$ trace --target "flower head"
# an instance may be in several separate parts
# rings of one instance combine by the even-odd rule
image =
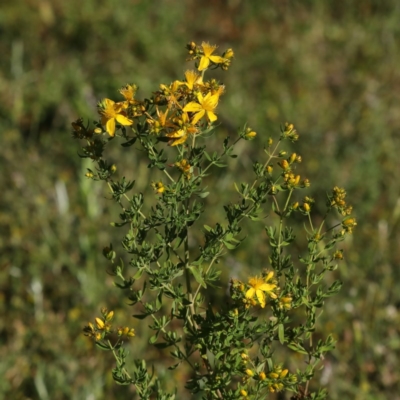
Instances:
[[[127,84],[119,90],[119,91],[125,99],[128,104],[135,104],[136,102],[136,100],[134,100],[134,97],[138,88],[136,85],[133,85]]]
[[[218,46],[213,46],[208,43],[204,42],[201,45],[203,49],[203,55],[200,60],[200,63],[197,70],[202,71],[208,68],[211,62],[215,64],[221,64],[225,62],[225,60],[223,57],[219,56],[212,55],[212,54]]]
[[[193,90],[195,84],[202,84],[202,79],[200,75],[195,71],[189,70],[188,69],[185,73],[186,82],[182,82],[182,84],[186,85],[190,90]]]
[[[193,125],[197,123],[205,114],[207,118],[211,123],[218,119],[214,111],[218,104],[219,98],[219,93],[212,94],[208,92],[206,96],[204,96],[200,92],[197,96],[198,102],[190,102],[184,107],[183,111],[187,112],[191,112],[195,113],[192,120]]]
[[[250,289],[249,288],[244,296],[248,299],[253,299],[255,295],[257,299],[262,308],[264,308],[266,304],[266,293],[271,297],[276,297],[275,293],[273,293],[277,286],[275,283],[267,283],[272,280],[273,276],[273,272],[271,272],[265,277],[253,277],[249,279],[249,283]]]
[[[101,115],[101,122],[106,128],[107,133],[111,136],[115,136],[116,122],[120,123],[122,125],[128,126],[133,124],[133,121],[127,118],[124,109],[123,111],[124,105],[123,103],[116,103],[112,100],[105,98],[98,106],[99,112]]]
[[[190,121],[188,115],[185,111],[180,117],[175,119],[175,122],[177,126],[177,129],[165,135],[170,138],[169,145],[174,146],[185,143],[189,135],[194,135],[199,131],[194,125],[193,121]]]

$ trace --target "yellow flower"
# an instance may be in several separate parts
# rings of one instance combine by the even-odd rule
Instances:
[[[244,296],[248,299],[253,299],[255,295],[262,308],[264,308],[266,304],[266,294],[274,295],[273,290],[278,286],[273,283],[267,283],[273,276],[273,272],[270,272],[266,278],[258,277],[254,277],[249,279],[250,290],[249,288]]]
[[[180,161],[175,163],[175,166],[179,168],[187,179],[190,179],[191,175],[191,171],[192,167],[186,159],[184,159]]]
[[[202,79],[200,75],[195,72],[197,71],[187,70],[185,73],[186,82],[182,82],[182,84],[186,85],[190,90],[193,90],[195,84],[202,84]]]
[[[123,110],[123,103],[116,103],[109,99],[104,99],[99,105],[99,111],[102,116],[101,118],[101,122],[106,128],[107,133],[111,136],[115,136],[116,121],[122,125],[128,126],[133,124],[133,121],[127,118],[126,114]]]
[[[146,119],[147,123],[151,126],[151,128],[150,132],[157,135],[161,133],[165,128],[170,128],[175,126],[169,121],[168,116],[169,109],[168,109],[164,112],[160,111],[158,107],[156,107],[157,117],[158,115],[158,120],[153,118],[150,118]]]
[[[119,91],[125,99],[127,103],[134,104],[137,102],[134,99],[134,97],[138,88],[136,85],[131,85],[127,84],[119,90]]]
[[[215,64],[225,63],[225,58],[218,56],[213,56],[212,54],[218,46],[213,46],[208,43],[204,42],[203,42],[201,46],[202,46],[204,55],[201,57],[199,66],[198,67],[198,71],[202,71],[208,68],[211,62]]]
[[[213,94],[209,93],[204,97],[200,92],[197,96],[198,102],[190,102],[184,107],[183,111],[188,112],[193,112],[195,113],[192,120],[192,124],[195,124],[205,115],[210,122],[213,122],[218,119],[216,115],[213,110],[217,107],[219,98],[219,94],[217,93]]]
[[[179,99],[181,95],[178,90],[180,85],[181,87],[182,83],[183,82],[178,81],[174,81],[168,88],[165,84],[160,84],[160,88],[166,99],[168,103],[168,108],[174,107],[175,108],[181,108],[180,104],[179,103]]]
[[[165,191],[165,187],[161,181],[157,182],[153,182],[151,185],[156,192],[156,193],[161,194]]]
[[[185,111],[177,121],[179,129],[176,130],[170,133],[166,134],[166,136],[172,139],[168,144],[171,146],[174,146],[185,143],[189,135],[189,134],[193,135],[197,133],[198,129],[194,126],[193,127],[193,122],[190,122],[188,115]]]

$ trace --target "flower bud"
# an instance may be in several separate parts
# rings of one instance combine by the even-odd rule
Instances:
[[[282,169],[287,170],[285,169],[289,168],[289,164],[287,160],[283,160],[279,163],[278,164]]]
[[[114,311],[111,311],[107,313],[105,317],[106,321],[108,322],[112,320],[114,315]]]
[[[288,373],[288,369],[284,369],[280,374],[279,376],[281,379],[285,378]]]
[[[254,139],[257,134],[257,133],[250,128],[247,128],[244,137],[246,140],[250,140]]]
[[[333,258],[336,260],[342,260],[343,258],[343,251],[339,250],[337,251],[333,254]]]
[[[234,53],[232,49],[230,48],[224,52],[223,55],[224,58],[230,59],[234,57]]]
[[[127,334],[128,337],[133,337],[135,336],[135,332],[133,328],[131,328]]]
[[[292,153],[290,157],[289,158],[289,163],[291,164],[296,161],[297,157],[297,154],[296,153]]]
[[[99,329],[103,329],[105,325],[103,320],[99,319],[101,318],[96,317],[95,320],[96,324],[98,328]]]

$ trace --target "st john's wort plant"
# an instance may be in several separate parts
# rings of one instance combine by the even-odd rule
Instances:
[[[299,135],[292,124],[285,123],[276,141],[266,136],[262,162],[253,162],[253,178],[248,182],[231,182],[237,193],[237,201],[222,206],[226,217],[212,226],[199,224],[199,219],[207,210],[203,198],[218,194],[217,188],[207,189],[203,180],[218,168],[226,168],[228,158],[235,158],[234,149],[238,141],[251,141],[257,135],[254,130],[245,126],[236,137],[221,139],[220,150],[209,152],[207,142],[214,133],[218,118],[216,110],[226,88],[220,82],[205,75],[216,69],[228,70],[234,55],[230,48],[218,56],[215,47],[203,42],[200,46],[192,42],[187,45],[190,61],[195,61],[195,70],[187,70],[182,80],[159,85],[158,90],[143,100],[136,99],[137,86],[129,83],[120,89],[121,101],[105,99],[98,103],[99,120],[88,126],[80,119],[73,123],[73,137],[84,141],[81,156],[92,160],[94,166],[85,173],[89,179],[105,182],[112,197],[120,211],[120,220],[112,224],[119,229],[122,246],[129,256],[129,264],[125,266],[111,244],[102,251],[110,263],[116,287],[125,292],[128,302],[125,326],[114,326],[114,311],[105,310],[84,328],[84,332],[102,349],[112,352],[116,363],[112,373],[117,384],[134,385],[139,399],[175,399],[176,393],[167,393],[145,359],[137,360],[134,349],[122,344],[127,338],[136,339],[131,314],[155,333],[148,339],[149,345],[162,349],[169,348],[171,357],[170,370],[184,367],[190,370],[185,387],[189,394],[199,394],[205,399],[265,399],[272,392],[291,391],[294,399],[321,399],[327,396],[324,388],[311,389],[310,384],[326,353],[335,347],[332,335],[315,340],[315,331],[325,300],[339,292],[341,283],[337,280],[328,285],[323,277],[336,269],[344,253],[336,246],[355,228],[356,220],[351,216],[352,208],[346,202],[344,189],[335,187],[327,193],[325,214],[314,218],[315,200],[305,194],[311,182],[296,171],[303,157],[287,149],[298,142]],[[259,226],[269,248],[269,257],[256,275],[230,280],[230,300],[224,305],[210,303],[206,298],[207,290],[224,290],[219,281],[226,254],[240,246],[247,236],[242,227],[244,219]],[[105,156],[105,148],[118,142],[127,151],[144,153],[155,176],[164,175],[148,183],[155,190],[152,199],[135,190],[135,181],[128,181]],[[285,348],[294,355],[302,357],[304,367],[293,370],[279,358],[278,348]],[[308,243],[306,253],[295,255],[297,237]],[[292,217],[304,219],[304,230],[295,233]],[[202,243],[192,243],[194,230],[203,232]],[[128,370],[127,357],[135,358],[135,368]]]

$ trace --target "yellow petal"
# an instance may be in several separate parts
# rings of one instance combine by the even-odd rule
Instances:
[[[210,44],[206,42],[202,42],[202,46],[203,50],[205,56],[208,57],[214,52],[217,47],[218,46],[212,45],[210,45]]]
[[[181,130],[176,131],[166,134],[167,137],[174,138],[180,138],[184,136],[185,135],[185,131],[183,129],[179,129]]]
[[[256,290],[256,295],[259,302],[262,308],[266,307],[265,306],[265,296],[262,290]]]
[[[134,122],[123,115],[121,114],[117,114],[115,118],[121,125],[132,125],[133,123]]]
[[[247,297],[248,299],[253,298],[254,294],[255,294],[255,290],[254,288],[250,288],[250,290],[249,288],[245,295],[246,299]]]
[[[172,146],[176,146],[180,144],[182,144],[187,140],[188,136],[187,134],[183,136],[179,139],[175,140],[169,144]]]
[[[106,124],[106,130],[110,136],[114,137],[115,135],[115,120],[116,119],[112,118],[108,120]]]
[[[106,98],[102,100],[104,101],[103,102],[106,108],[112,107],[115,103],[113,100]]]
[[[191,122],[194,126],[205,114],[205,110],[200,110],[202,111],[197,112],[194,116]]]
[[[193,102],[189,102],[183,109],[183,111],[188,112],[198,112],[203,110],[203,108],[199,103]]]
[[[207,57],[203,56],[200,61],[200,63],[198,67],[199,72],[200,71],[204,71],[203,70],[207,69],[210,63],[210,61]]]
[[[209,58],[212,62],[217,64],[222,63],[226,62],[225,61],[225,59],[219,56],[210,56]]]
[[[207,116],[210,121],[213,122],[217,120],[217,118],[216,114],[210,111],[207,111]]]
[[[274,275],[274,272],[272,271],[271,270],[265,278],[264,278],[267,283]]]
[[[265,283],[261,285],[260,284],[259,289],[262,291],[267,292],[271,292],[272,290],[276,288],[276,284],[271,284]]]

